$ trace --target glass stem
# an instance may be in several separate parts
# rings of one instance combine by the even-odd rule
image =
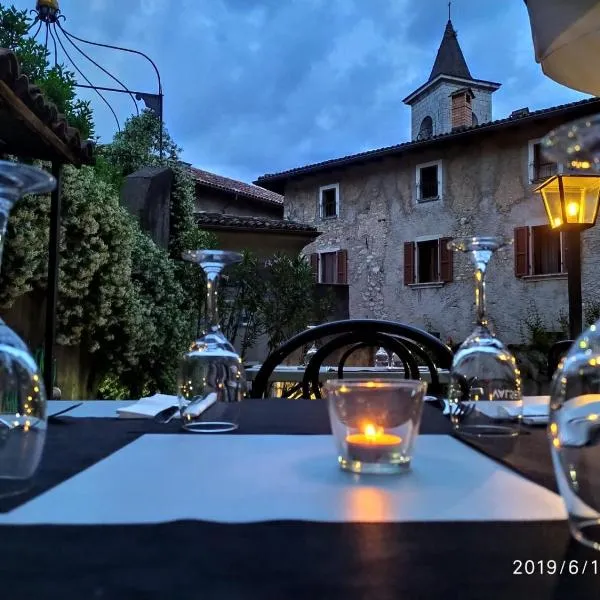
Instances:
[[[492,254],[492,251],[485,251],[479,250],[473,252],[473,256],[475,267],[474,277],[475,281],[475,295],[476,317],[476,325],[488,328],[488,321],[486,312],[485,281],[486,269]]]
[[[204,329],[207,332],[215,332],[220,330],[218,307],[218,290],[221,268],[210,267],[205,268],[206,276],[206,309]]]

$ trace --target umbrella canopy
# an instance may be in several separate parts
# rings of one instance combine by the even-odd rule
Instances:
[[[600,96],[600,70],[597,65],[600,54],[600,0],[525,0],[530,20],[537,63],[541,64],[544,73],[558,83],[585,93]]]

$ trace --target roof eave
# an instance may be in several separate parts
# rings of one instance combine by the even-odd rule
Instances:
[[[227,225],[222,224],[206,223],[197,223],[199,228],[208,230],[231,231],[243,232],[259,234],[269,234],[273,235],[280,234],[309,238],[316,238],[323,232],[308,230],[284,229],[263,228],[255,226]]]
[[[215,184],[212,184],[194,177],[196,185],[213,190],[217,190],[234,196],[239,196],[254,201],[276,207],[283,207],[283,198],[281,201],[271,200],[245,192],[236,190]],[[267,191],[273,191],[272,189]]]
[[[440,74],[430,81],[426,82],[408,96],[401,101],[409,106],[412,103],[421,95],[431,87],[443,80],[447,80],[458,83],[465,84],[465,87],[469,87],[482,88],[491,91],[495,91],[501,87],[501,83],[484,80],[462,78],[450,75]]]
[[[264,175],[258,178],[254,183],[272,191],[277,190],[285,191],[285,185],[291,179],[333,170],[337,168],[342,168],[349,165],[355,165],[427,147],[437,144],[457,141],[470,136],[519,125],[542,119],[547,119],[562,113],[568,113],[587,106],[593,107],[600,103],[600,98],[592,98],[585,104],[578,104],[574,106],[564,106],[547,109],[544,113],[535,112],[513,119],[504,119],[499,122],[484,124],[429,139],[410,142],[373,151],[360,155],[354,155],[316,165],[312,165],[273,175]]]

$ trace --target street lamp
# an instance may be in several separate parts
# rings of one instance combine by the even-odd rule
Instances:
[[[566,263],[568,278],[569,326],[571,339],[576,339],[582,331],[581,255],[581,232],[595,224],[600,202],[600,176],[583,173],[555,175],[544,182],[534,190],[541,194],[551,229],[563,232],[566,245]],[[589,169],[589,164],[581,164],[580,168]]]

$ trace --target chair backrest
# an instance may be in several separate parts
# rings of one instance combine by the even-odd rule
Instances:
[[[421,377],[417,360],[421,360],[429,370],[431,379],[430,390],[433,394],[442,393],[438,375],[438,369],[450,369],[453,357],[452,351],[437,338],[416,327],[392,321],[365,319],[351,319],[323,324],[298,334],[283,344],[269,355],[259,370],[254,380],[250,396],[256,398],[264,397],[267,393],[271,376],[276,367],[295,351],[322,338],[336,336],[321,347],[306,366],[302,383],[303,394],[307,398],[311,393],[316,397],[320,397],[319,376],[320,368],[326,358],[333,352],[350,344],[352,351],[364,346],[383,346],[386,350],[396,353],[403,364],[405,377],[417,379]],[[338,365],[338,377],[343,378],[343,369],[350,352],[345,351]]]
[[[573,343],[573,340],[562,340],[557,342],[550,347],[547,358],[548,370],[548,377],[551,379],[561,360],[567,353],[570,349]]]

